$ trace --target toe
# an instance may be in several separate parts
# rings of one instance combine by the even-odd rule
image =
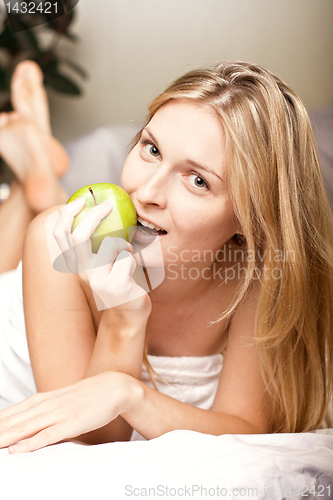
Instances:
[[[9,117],[9,113],[2,112],[4,113],[0,113],[0,128],[2,128],[6,126],[8,122]]]
[[[18,64],[17,69],[18,75],[23,78],[26,78],[31,81],[41,83],[43,80],[43,73],[41,69],[37,63],[31,60],[25,60]]]

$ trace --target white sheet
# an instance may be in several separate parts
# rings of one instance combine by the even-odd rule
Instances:
[[[305,498],[328,499],[333,498],[333,429],[314,433],[266,435],[227,435],[216,437],[188,431],[174,431],[152,441],[117,443],[88,447],[70,443],[56,445],[30,454],[9,455],[7,450],[0,450],[0,499],[10,500],[97,499],[117,499],[142,497],[157,498],[165,497],[182,498],[233,498],[286,499]],[[4,357],[7,362],[1,368],[1,385],[7,389],[6,400],[18,396],[15,391],[25,391],[29,379],[33,380],[31,373],[22,372],[18,381],[13,379],[15,392],[5,381],[5,375],[12,376],[8,370],[14,362],[29,366],[27,346],[23,349],[22,338],[11,334],[11,350]],[[10,305],[4,300],[9,297],[9,290],[14,291],[13,281],[8,274],[6,278],[6,291],[0,304],[5,308]],[[15,314],[15,321],[23,321],[21,315]],[[19,396],[23,398],[26,394],[20,392]],[[34,393],[33,387],[27,392]],[[301,488],[297,496],[297,486]],[[16,297],[21,300],[19,292]]]
[[[22,263],[20,262],[17,269],[0,275],[0,409],[20,401],[30,396],[36,392],[36,388],[31,367],[25,329],[23,306],[22,287]]]
[[[153,440],[87,446],[71,443],[58,444],[29,454],[9,455],[7,449],[0,450],[0,464],[1,498],[13,500],[29,499],[40,500],[95,499],[104,500],[147,497],[152,498],[224,498],[233,499],[246,498],[279,500],[300,498],[328,500],[333,497],[333,429],[317,431],[313,433],[260,435],[234,435],[212,436],[189,431],[173,431]],[[297,487],[302,488],[297,495]]]

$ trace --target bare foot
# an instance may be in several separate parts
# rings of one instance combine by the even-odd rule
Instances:
[[[15,174],[17,178],[24,187],[26,200],[32,210],[38,213],[54,205],[63,203],[67,200],[67,195],[60,185],[50,162],[49,155],[45,146],[46,138],[41,135],[34,124],[28,119],[15,112],[0,114],[0,154]]]
[[[43,74],[37,63],[28,60],[22,62],[17,65],[12,78],[11,85],[11,98],[14,109],[32,120],[36,124],[40,131],[48,135],[51,135],[50,119],[48,105],[47,95],[43,85]]]
[[[43,74],[38,64],[33,61],[27,60],[18,64],[14,72],[11,83],[11,99],[14,110],[32,121],[37,127],[40,133],[48,137],[48,141],[46,141],[46,147],[50,156],[54,171],[57,177],[61,177],[67,171],[69,164],[69,158],[63,146],[52,136],[47,95],[43,83]]]

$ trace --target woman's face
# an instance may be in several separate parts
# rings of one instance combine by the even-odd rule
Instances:
[[[176,261],[176,254],[178,264],[186,263],[195,255],[202,255],[205,250],[219,251],[240,228],[233,211],[231,201],[226,189],[225,136],[221,121],[215,111],[186,100],[177,101],[173,100],[159,109],[144,129],[140,140],[128,155],[123,168],[121,185],[130,195],[140,218],[153,224],[167,232],[159,236],[165,264]],[[156,235],[155,231],[138,228],[133,245],[147,245]]]

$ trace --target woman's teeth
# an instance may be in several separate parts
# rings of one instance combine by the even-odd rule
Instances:
[[[138,216],[138,220],[142,225],[151,229],[156,229],[154,230],[159,231],[163,229],[158,226],[155,226],[155,225],[145,220]]]

